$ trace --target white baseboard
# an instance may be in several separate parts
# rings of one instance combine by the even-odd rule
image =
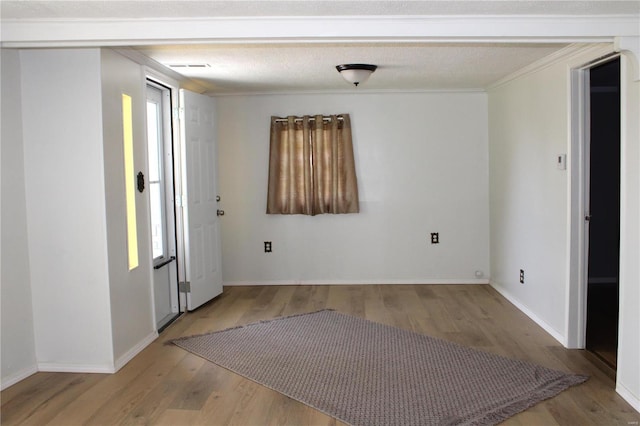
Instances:
[[[636,395],[635,395],[625,387],[617,381],[616,388],[616,392],[632,406],[636,411],[640,412],[640,398]]]
[[[153,331],[136,345],[116,360],[114,372],[116,372],[119,370],[138,354],[143,350],[156,339],[158,335],[157,331]]]
[[[360,280],[291,280],[269,281],[228,281],[223,283],[224,286],[265,286],[288,285],[380,285],[387,284],[391,285],[414,284],[436,285],[439,284],[451,285],[460,284],[489,284],[489,279],[409,279],[379,280],[364,279]]]
[[[114,366],[108,365],[67,364],[63,363],[39,363],[36,365],[28,367],[1,380],[1,391],[11,386],[37,372],[55,372],[78,373],[101,373],[112,374],[116,372],[143,350],[158,337],[158,333],[154,331],[144,338],[135,346],[123,355],[117,359]]]
[[[495,282],[491,282],[490,285],[504,297],[543,329],[566,348],[568,344],[566,337],[553,328],[543,320],[540,318],[527,307],[520,302],[501,286]]]
[[[21,370],[2,379],[0,386],[0,390],[4,390],[9,387],[30,376],[38,372],[38,368],[37,365],[32,365]]]
[[[111,374],[115,372],[113,366],[107,364],[101,365],[79,364],[51,363],[38,363],[38,371],[45,372],[55,372],[78,373],[104,373]]]

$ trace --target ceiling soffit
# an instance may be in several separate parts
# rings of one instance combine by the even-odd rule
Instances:
[[[493,41],[510,42],[612,42],[615,36],[639,36],[638,16],[476,16],[384,16],[332,17],[259,17],[143,19],[39,20],[3,20],[1,30],[3,47],[96,46],[151,45],[170,43],[255,42],[288,42],[343,41],[392,41],[489,42]]]
[[[153,8],[146,2],[24,2],[2,1],[1,47],[133,47],[159,64],[210,63],[212,67],[177,71],[199,82],[208,92],[221,93],[317,90],[345,90],[334,65],[349,62],[376,63],[380,68],[366,86],[378,90],[465,90],[482,89],[527,65],[556,52],[571,43],[610,43],[623,41],[622,45],[634,45],[640,35],[640,2],[537,2],[523,1],[491,2],[480,1],[446,2],[366,2],[368,9],[359,16],[348,15],[365,2],[215,2],[154,2]],[[89,3],[102,6],[102,15],[85,6]],[[194,17],[198,10],[207,17]],[[405,14],[388,16],[393,11]],[[273,16],[279,11],[290,13]],[[76,6],[65,9],[64,4]]]

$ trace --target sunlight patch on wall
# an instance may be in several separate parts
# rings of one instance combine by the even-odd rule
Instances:
[[[138,251],[137,228],[136,212],[134,168],[133,145],[133,130],[132,107],[132,98],[124,93],[122,97],[123,123],[124,157],[125,179],[126,207],[127,231],[128,259],[129,263],[129,270],[132,270],[139,266]]]

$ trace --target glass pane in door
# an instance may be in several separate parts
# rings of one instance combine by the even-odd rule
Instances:
[[[151,101],[147,101],[147,124],[149,171],[149,178],[150,204],[152,235],[152,244],[153,258],[156,259],[165,257],[164,199],[164,192],[162,189],[162,151],[163,144],[160,112],[160,104]]]

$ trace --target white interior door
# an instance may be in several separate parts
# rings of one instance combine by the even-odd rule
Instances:
[[[186,295],[187,309],[193,310],[222,293],[222,283],[219,220],[217,214],[217,155],[215,117],[215,104],[212,98],[184,90],[180,91],[180,101],[183,114],[181,118],[184,154],[183,155],[183,212],[185,268],[184,275],[188,283]]]

